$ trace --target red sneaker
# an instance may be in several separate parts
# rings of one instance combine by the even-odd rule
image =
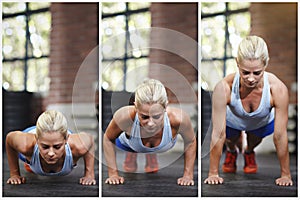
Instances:
[[[146,159],[146,164],[144,169],[146,173],[154,173],[158,172],[158,168],[159,168],[156,154],[147,154],[145,155]]]
[[[124,160],[123,167],[124,171],[129,172],[131,173],[136,171],[137,169],[137,153],[127,152],[126,155],[125,162]]]
[[[244,153],[245,166],[244,167],[244,173],[251,174],[256,173],[257,171],[257,165],[255,159],[255,153],[253,152],[249,153]]]
[[[237,168],[236,163],[237,156],[237,152],[232,153],[227,151],[226,153],[226,157],[224,163],[222,167],[223,172],[226,173],[235,173]]]

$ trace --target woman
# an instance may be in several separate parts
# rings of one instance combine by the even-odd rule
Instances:
[[[129,152],[144,153],[153,153],[164,152],[172,148],[176,142],[177,135],[180,133],[184,141],[185,157],[183,177],[179,178],[176,182],[180,185],[194,185],[193,176],[194,164],[196,153],[196,140],[189,115],[180,109],[168,107],[167,106],[168,101],[166,91],[162,83],[154,79],[150,79],[139,85],[135,93],[135,99],[134,106],[126,106],[119,109],[114,115],[105,132],[103,140],[104,154],[107,162],[108,172],[108,177],[105,182],[109,184],[124,184],[124,178],[119,176],[116,161],[115,151],[114,149],[115,145],[121,149]]]
[[[21,177],[19,166],[19,158],[25,162],[24,165],[26,170],[39,175],[48,176],[61,176],[69,174],[76,165],[79,158],[83,157],[85,165],[85,171],[84,176],[78,182],[83,185],[95,185],[96,181],[94,175],[94,140],[92,136],[86,133],[69,134],[67,128],[67,121],[61,112],[50,110],[41,114],[38,119],[35,127],[31,127],[24,132],[18,131],[14,131],[9,133],[6,138],[6,150],[10,172],[10,177],[7,181],[8,184],[20,184],[25,183],[25,177]]]
[[[209,184],[221,184],[224,180],[219,175],[218,169],[224,142],[227,148],[225,161],[222,167],[224,173],[236,173],[237,145],[242,131],[245,131],[247,135],[247,146],[243,153],[245,161],[244,173],[256,173],[258,168],[255,159],[255,155],[254,148],[260,144],[264,137],[274,133],[273,137],[281,169],[281,174],[279,178],[275,180],[276,184],[282,186],[288,186],[293,184],[290,172],[287,131],[288,111],[288,92],[286,86],[273,74],[265,71],[269,58],[267,46],[262,38],[255,36],[248,36],[240,44],[238,50],[238,55],[236,60],[239,72],[229,75],[219,82],[214,89],[212,102],[213,106],[212,119],[213,128],[212,133],[210,157],[210,166],[208,178],[203,182]]]

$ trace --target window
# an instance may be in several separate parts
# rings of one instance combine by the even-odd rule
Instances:
[[[127,91],[132,92],[143,78],[147,77],[148,73],[148,68],[149,44],[151,20],[149,9],[150,3],[144,2],[139,3],[137,2],[118,2],[114,3],[108,2],[102,2],[102,41],[101,45],[102,59],[102,88],[111,91]]]
[[[236,71],[237,70],[235,60],[238,45],[241,40],[250,33],[250,14],[248,10],[250,3],[246,2],[236,3],[238,2],[202,2],[201,7],[201,52],[202,56],[201,67],[201,87],[206,90],[213,90],[215,84],[225,76]]]
[[[36,3],[30,2],[2,2],[2,57],[2,85],[4,89],[11,91],[19,91],[42,92],[48,91],[49,85],[48,71],[49,59],[48,60],[49,52],[49,36],[51,25],[51,16],[49,10],[49,3],[45,2]]]

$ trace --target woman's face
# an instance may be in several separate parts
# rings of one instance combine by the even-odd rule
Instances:
[[[57,132],[52,132],[50,133],[42,133],[37,140],[37,142],[41,157],[43,158],[46,163],[50,165],[55,164],[64,156],[65,152],[65,147],[66,141],[61,133]]]
[[[137,107],[138,119],[139,117],[140,124],[146,132],[150,134],[154,134],[161,130],[163,128],[164,120],[164,115],[165,109],[162,105],[158,104],[141,104],[141,105]]]
[[[238,63],[238,66],[241,79],[241,84],[249,88],[255,88],[261,81],[263,76],[264,70],[265,72],[265,67],[262,61],[260,60],[244,60],[240,63]]]

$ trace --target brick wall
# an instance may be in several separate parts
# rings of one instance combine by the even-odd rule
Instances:
[[[290,98],[290,103],[297,103],[297,95],[296,91],[292,89],[294,87],[297,80],[297,3],[251,3],[250,9],[251,15],[251,34],[254,34],[263,37],[268,45],[269,49],[270,62],[267,70],[273,73],[281,79],[285,83],[289,90]]]
[[[159,28],[164,28],[151,31],[150,48],[150,63],[149,76],[160,80],[167,87],[169,96],[169,102],[174,103],[180,101],[180,103],[196,103],[195,94],[195,86],[197,89],[197,51],[198,7],[198,3],[152,3],[150,9],[151,13],[152,27]],[[194,93],[192,96],[191,92]]]
[[[81,77],[79,81],[80,88],[76,95],[77,102],[86,102],[89,96],[93,96],[94,91],[93,87],[98,80],[98,66],[97,58],[84,64],[84,70],[79,71],[86,59],[90,54],[98,46],[98,3],[51,3],[52,26],[51,30],[50,45],[50,70],[49,75],[51,79],[49,95],[44,99],[44,107],[50,104],[68,103],[72,103],[73,88],[75,79],[79,72]]]

